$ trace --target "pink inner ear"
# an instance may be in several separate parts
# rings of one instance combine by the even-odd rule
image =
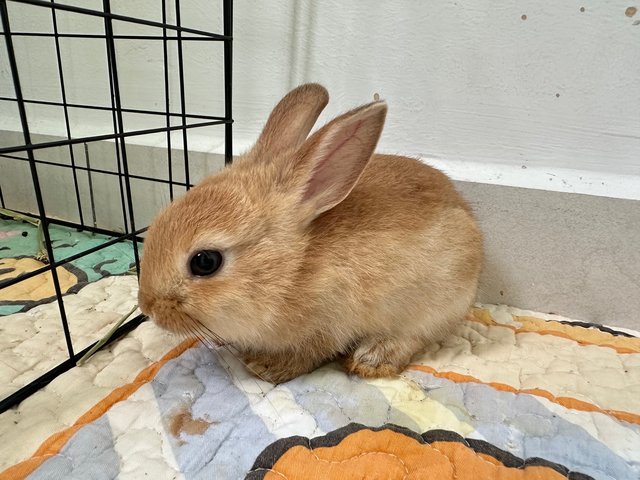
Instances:
[[[322,211],[330,208],[345,198],[355,183],[363,167],[357,159],[357,152],[362,146],[357,134],[364,121],[359,121],[347,128],[339,130],[325,141],[321,152],[314,154],[319,155],[303,196],[303,201],[318,197],[323,200],[318,206]],[[326,202],[327,207],[323,208]]]

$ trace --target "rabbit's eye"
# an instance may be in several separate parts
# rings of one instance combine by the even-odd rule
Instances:
[[[192,256],[189,265],[191,273],[196,276],[208,276],[214,274],[222,266],[223,258],[222,254],[218,251],[214,250],[206,250],[198,252]]]

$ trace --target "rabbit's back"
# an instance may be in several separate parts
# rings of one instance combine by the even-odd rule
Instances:
[[[470,207],[463,197],[458,193],[450,179],[442,172],[415,159],[400,156],[375,154],[372,158],[355,187],[346,199],[334,208],[317,218],[311,225],[311,234],[314,239],[314,247],[320,250],[341,246],[357,247],[365,239],[370,240],[371,246],[383,247],[418,239],[431,234],[431,245],[442,242],[444,249],[448,245],[462,247],[461,243],[474,252],[481,253],[481,235]],[[467,241],[461,242],[456,239],[463,235]]]

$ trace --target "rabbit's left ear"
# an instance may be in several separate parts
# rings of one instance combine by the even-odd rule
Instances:
[[[309,137],[296,154],[294,160],[296,173],[293,188],[300,188],[301,194],[299,198],[300,206],[309,221],[343,201],[349,194],[356,184],[374,151],[382,131],[387,110],[386,102],[378,101],[361,107],[338,117]]]
[[[320,114],[327,104],[329,99],[328,91],[319,84],[310,83],[301,85],[290,92],[276,105],[271,113],[255,146],[256,157],[273,156],[280,152],[292,149],[296,149],[304,142]]]

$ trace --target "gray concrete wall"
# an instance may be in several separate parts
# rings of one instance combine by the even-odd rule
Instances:
[[[636,201],[471,183],[458,183],[459,188],[473,205],[485,234],[486,260],[481,282],[480,301],[488,303],[505,303],[522,308],[563,315],[587,321],[625,327],[640,330],[640,202]]]
[[[46,211],[48,215],[65,220],[79,222],[78,208],[75,193],[72,170],[64,167],[70,165],[69,146],[34,150],[35,159],[49,162],[55,165],[38,164],[38,173]],[[90,192],[92,191],[95,208],[95,219],[98,227],[121,232],[124,228],[123,213],[118,176],[94,171],[91,175],[92,189],[89,188],[89,173],[85,170],[77,170],[78,185],[85,224],[93,224]],[[0,156],[0,186],[7,207],[15,210],[36,212],[36,204],[28,162]],[[158,210],[170,201],[168,184],[139,179],[131,179],[131,185],[136,227],[147,225]],[[167,148],[128,144],[126,148],[129,170],[132,175],[168,180]],[[115,143],[111,141],[90,142],[85,150],[84,144],[73,145],[75,164],[86,168],[88,156],[91,169],[97,169],[113,173],[118,171]],[[189,151],[190,183],[196,183],[209,173],[215,171],[224,165],[224,157],[219,154]],[[172,149],[173,181],[184,182],[184,155],[182,149]],[[21,145],[23,141],[21,132],[0,131],[0,146]],[[33,144],[59,140],[62,138],[46,135],[32,135]],[[174,194],[178,195],[184,191],[184,187],[176,186]],[[181,138],[174,138],[173,145],[181,145]],[[11,155],[26,158],[26,154],[21,152]]]

